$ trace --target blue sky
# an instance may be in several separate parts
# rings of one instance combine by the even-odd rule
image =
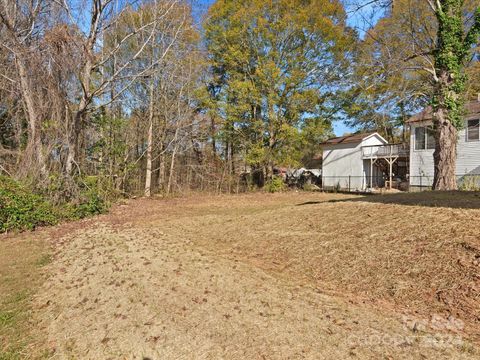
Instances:
[[[348,126],[342,122],[340,121],[335,121],[333,125],[334,132],[336,136],[341,136],[347,133],[350,133],[355,131],[355,129]]]
[[[215,2],[215,0],[193,0],[194,15],[199,20],[211,4]],[[338,137],[346,133],[354,132],[354,129],[346,125],[341,121],[337,121],[333,124],[334,132]],[[349,24],[353,27],[358,28],[358,25],[360,22],[358,15],[354,15],[349,18]],[[361,30],[358,31],[362,32]]]

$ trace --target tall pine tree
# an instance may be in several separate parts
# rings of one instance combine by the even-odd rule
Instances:
[[[219,0],[211,8],[205,27],[206,42],[212,71],[212,83],[210,87],[211,104],[218,118],[222,119],[223,124],[220,137],[226,148],[226,155],[241,151],[252,166],[265,169],[270,176],[274,165],[294,165],[302,156],[301,147],[305,140],[311,138],[311,124],[317,124],[319,130],[325,131],[335,112],[334,93],[344,80],[353,37],[345,23],[346,14],[340,1],[320,0],[274,0],[270,1],[256,0]],[[302,138],[302,128],[309,128],[309,136]]]

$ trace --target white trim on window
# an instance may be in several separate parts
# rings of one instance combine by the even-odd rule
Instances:
[[[433,130],[432,126],[430,125],[424,125],[422,126],[418,126],[414,128],[413,133],[413,150],[416,151],[421,151],[434,150],[435,146],[435,145],[431,148],[428,147],[429,143],[428,141],[429,135],[429,130]],[[417,129],[423,129],[423,135],[424,139],[422,148],[417,148]]]
[[[465,134],[465,141],[468,142],[476,142],[480,141],[480,119],[468,119],[467,121],[466,119]],[[475,121],[479,124],[475,127],[477,127],[477,138],[475,139],[470,139],[469,136],[469,122],[471,121]]]

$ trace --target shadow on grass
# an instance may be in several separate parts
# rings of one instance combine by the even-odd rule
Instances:
[[[295,205],[298,206],[313,205],[323,203],[332,202],[334,201],[310,201],[302,203]],[[336,199],[335,202],[337,201]]]
[[[480,209],[480,192],[452,191],[424,191],[426,192],[408,193],[382,194],[370,195],[361,197],[324,201],[310,201],[298,204],[297,206],[313,205],[323,203],[363,202],[404,205],[409,206],[442,207],[448,208],[471,209]]]

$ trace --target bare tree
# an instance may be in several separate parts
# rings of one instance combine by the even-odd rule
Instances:
[[[28,120],[28,137],[26,149],[23,155],[23,169],[38,169],[44,178],[47,173],[46,162],[42,144],[40,129],[42,121],[41,115],[38,110],[39,104],[42,100],[38,95],[38,79],[32,71],[40,65],[37,53],[39,49],[39,34],[45,25],[43,21],[51,9],[50,2],[46,0],[1,0],[0,5],[0,26],[3,34],[1,44],[3,50],[9,52],[15,65],[15,73],[12,78],[7,74],[2,74],[2,77],[17,85],[23,101],[25,113]]]

